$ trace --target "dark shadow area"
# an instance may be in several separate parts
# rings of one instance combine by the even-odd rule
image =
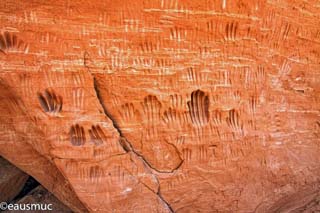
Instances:
[[[13,199],[13,203],[14,202],[22,198],[30,192],[35,188],[40,185],[33,177],[29,176],[29,177],[23,188],[19,194]]]

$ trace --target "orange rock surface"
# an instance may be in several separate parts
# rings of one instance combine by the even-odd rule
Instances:
[[[320,1],[272,0],[268,1],[190,0],[84,1],[51,0],[43,1],[4,0],[0,5],[0,155],[35,178],[59,199],[76,212],[283,212],[296,211],[315,212],[320,210]]]

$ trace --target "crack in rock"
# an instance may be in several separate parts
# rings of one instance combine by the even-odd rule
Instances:
[[[103,109],[104,113],[112,122],[114,127],[118,132],[120,136],[119,144],[123,149],[124,151],[128,153],[130,152],[134,154],[134,156],[139,158],[147,167],[151,172],[156,179],[156,180],[158,184],[158,188],[157,193],[155,193],[158,197],[166,206],[169,210],[169,211],[173,213],[174,211],[170,204],[164,199],[161,193],[160,188],[160,184],[158,179],[156,175],[151,171],[155,171],[159,173],[172,173],[178,169],[179,169],[182,164],[183,164],[183,160],[181,160],[181,163],[175,168],[168,172],[164,172],[160,171],[153,167],[151,165],[145,158],[144,156],[135,151],[131,144],[123,135],[117,123],[116,122],[107,110],[105,105],[104,104],[100,95],[100,94],[97,83],[96,78],[93,76],[94,89],[96,93],[97,98]]]

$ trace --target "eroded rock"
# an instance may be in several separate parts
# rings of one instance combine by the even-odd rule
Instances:
[[[75,212],[237,212],[305,210],[317,208],[320,176],[320,81],[320,38],[320,12],[317,1],[300,2],[291,0],[279,1],[173,1],[169,0],[149,1],[49,1],[45,3],[7,0],[5,4],[0,4],[1,19],[0,53],[0,154],[34,177]]]
[[[56,197],[41,186],[38,186],[30,192],[25,196],[17,201],[13,203],[10,203],[13,205],[12,209],[16,208],[20,210],[20,212],[27,211],[31,209],[32,209],[32,212],[46,212],[67,213],[72,213],[73,211],[71,210],[57,199]],[[32,204],[33,206],[30,205]],[[11,211],[6,211],[9,212]]]
[[[10,202],[14,197],[18,195],[21,190],[26,182],[29,176],[25,173],[7,161],[1,157],[0,158],[0,202]]]

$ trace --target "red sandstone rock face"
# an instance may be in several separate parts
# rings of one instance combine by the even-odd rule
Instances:
[[[88,1],[48,1],[44,3],[7,0],[0,4],[1,23],[0,50],[0,154],[34,177],[62,201],[76,212],[266,212],[311,211],[319,210],[320,139],[320,18],[319,2],[281,1],[184,1],[172,0],[150,1]]]

